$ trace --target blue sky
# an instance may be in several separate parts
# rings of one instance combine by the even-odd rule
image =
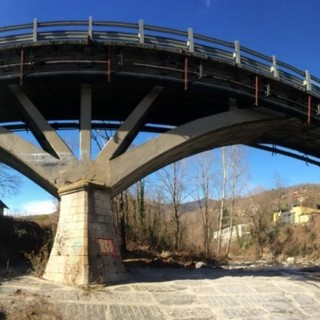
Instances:
[[[320,1],[316,0],[214,0],[163,0],[159,1],[151,0],[139,1],[117,0],[76,0],[57,0],[53,1],[25,0],[0,0],[0,25],[3,26],[31,22],[35,16],[39,21],[58,20],[85,20],[91,15],[96,20],[136,22],[140,19],[144,19],[145,24],[157,25],[185,30],[191,26],[195,32],[229,41],[239,40],[245,46],[268,55],[276,54],[277,58],[293,65],[300,69],[308,69],[313,74],[320,78],[320,65],[319,61],[320,43],[320,32],[319,23]],[[289,185],[301,183],[320,181],[320,169],[312,165],[308,166],[303,162],[257,150],[248,149],[247,153],[251,169],[251,185],[262,185],[271,188],[274,172],[280,172],[284,179]],[[29,211],[23,205],[32,202],[38,205],[40,200],[52,202],[52,197],[26,179],[20,193],[17,197],[3,199],[13,211]]]

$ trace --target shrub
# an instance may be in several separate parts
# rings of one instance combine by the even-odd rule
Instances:
[[[2,216],[0,219],[0,264],[6,264],[8,260],[14,264],[26,258],[26,254],[35,254],[41,251],[45,244],[50,252],[53,240],[53,232],[52,228],[46,227],[42,227],[35,222],[11,217]]]
[[[30,261],[34,271],[34,275],[38,277],[42,277],[44,273],[50,254],[50,247],[51,247],[49,243],[46,243],[38,252],[32,251],[31,253],[27,253],[25,252],[24,254],[27,260]]]

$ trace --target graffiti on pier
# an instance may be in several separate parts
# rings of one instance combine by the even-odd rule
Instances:
[[[74,253],[74,254],[78,254],[80,250],[82,247],[82,242],[79,240],[77,240],[73,242],[71,248],[72,246],[72,249]]]
[[[113,239],[109,238],[97,238],[96,241],[99,247],[100,253],[102,255],[106,255],[111,256],[115,258],[119,256],[119,253],[117,249],[117,246]]]

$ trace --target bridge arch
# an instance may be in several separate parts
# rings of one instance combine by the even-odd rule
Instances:
[[[276,59],[244,47],[237,41],[233,43],[196,34],[190,28],[187,32],[144,25],[141,21],[137,24],[96,21],[89,19],[88,23],[83,21],[69,22],[45,22],[0,28],[0,160],[20,171],[51,193],[61,198],[61,213],[55,242],[45,274],[46,279],[70,283],[85,284],[99,279],[104,282],[122,280],[124,273],[113,230],[110,197],[149,173],[179,159],[208,149],[236,143],[265,148],[265,144],[276,144],[320,159],[320,122],[318,116],[320,108],[320,80],[307,70],[302,71]],[[116,132],[95,160],[91,158],[91,131],[95,128],[113,128]],[[56,131],[69,128],[79,130],[79,158],[75,156]],[[161,133],[158,137],[135,148],[129,148],[137,133],[145,131]],[[15,130],[30,130],[39,143],[39,147],[34,146],[15,134]]]
[[[286,119],[278,119],[266,114],[240,110],[232,110],[224,113],[195,120],[164,133],[140,146],[134,148],[114,159],[110,161],[111,172],[112,174],[110,183],[113,187],[115,194],[125,189],[141,178],[169,164],[181,159],[195,154],[204,151],[227,145],[240,144],[252,144],[260,140],[265,133],[286,123]],[[97,162],[105,161],[98,157]]]

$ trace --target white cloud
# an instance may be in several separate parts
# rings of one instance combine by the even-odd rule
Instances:
[[[211,6],[211,0],[206,0],[206,6],[209,7]]]
[[[26,215],[48,214],[52,213],[56,211],[56,205],[53,200],[42,200],[40,201],[34,201],[26,202],[22,205],[21,212]]]

